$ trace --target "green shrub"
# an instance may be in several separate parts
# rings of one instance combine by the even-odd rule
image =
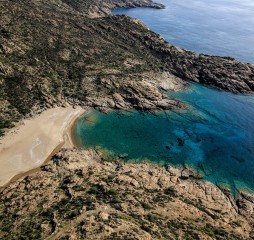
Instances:
[[[176,197],[177,195],[177,194],[176,190],[171,187],[168,188],[164,190],[164,194],[169,195],[172,197]]]
[[[144,202],[140,202],[141,206],[146,210],[151,210],[152,208],[150,205]]]

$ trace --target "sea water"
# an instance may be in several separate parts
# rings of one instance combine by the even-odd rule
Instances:
[[[136,112],[123,112],[115,111],[105,114],[99,112],[95,110],[91,111],[78,121],[75,126],[76,143],[80,146],[88,148],[91,147],[99,147],[106,150],[111,153],[112,157],[124,155],[126,160],[138,161],[142,161],[147,159],[157,163],[192,166],[206,179],[219,184],[225,184],[232,187],[239,185],[254,189],[254,96],[238,95],[207,88],[198,84],[194,84],[186,91],[175,93],[168,93],[173,97],[182,100],[188,104],[189,108],[185,110],[164,112],[157,114],[151,114]]]
[[[155,115],[136,112],[123,112],[115,111],[108,114],[104,114],[93,110],[80,119],[74,127],[74,136],[76,144],[83,147],[99,147],[107,151],[111,157],[124,156],[126,161],[142,161],[147,159],[151,161],[164,164],[185,165],[194,167],[204,178],[217,184],[225,184],[231,187],[254,189],[254,95],[238,95],[208,88],[198,84],[192,84],[188,90],[180,92],[168,92],[169,96],[183,101],[188,104],[189,108],[185,110],[163,112]],[[163,10],[144,8],[114,10],[114,14],[126,14],[141,19],[154,31],[160,34],[167,40],[178,46],[194,51],[215,55],[230,56],[246,62],[254,62],[254,5],[253,1],[239,1],[231,0],[225,1],[185,0],[181,1],[161,0],[167,7]]]
[[[113,14],[126,14],[132,17],[142,19],[148,27],[155,32],[160,34],[168,41],[175,45],[195,52],[208,54],[212,55],[227,56],[233,57],[244,62],[254,63],[254,0],[183,0],[179,1],[175,0],[159,0],[159,2],[164,4],[167,8],[162,10],[158,9],[144,8],[122,9],[114,10]]]

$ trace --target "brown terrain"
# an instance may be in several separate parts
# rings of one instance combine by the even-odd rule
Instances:
[[[227,190],[223,191],[211,183],[200,180],[192,170],[186,168],[180,169],[172,167],[165,167],[149,163],[125,163],[120,157],[110,162],[101,152],[95,150],[63,149],[55,155],[49,163],[41,167],[41,170],[21,179],[2,190],[0,200],[0,239],[110,239],[114,240],[119,239],[196,239],[253,239],[254,199],[241,196],[235,201]]]
[[[250,64],[243,64],[229,57],[220,57],[198,54],[178,48],[165,41],[162,37],[151,31],[139,20],[124,16],[111,16],[111,9],[119,7],[146,7],[163,8],[163,5],[154,3],[149,0],[14,0],[0,0],[0,134],[8,136],[9,130],[22,119],[35,116],[49,108],[71,106],[92,107],[106,112],[112,109],[149,111],[153,112],[184,108],[184,104],[167,96],[166,90],[178,91],[189,86],[186,79],[235,93],[254,93],[254,66]],[[38,170],[23,177],[0,190],[0,239],[129,239],[254,239],[254,196],[241,192],[233,196],[227,187],[219,187],[204,181],[192,169],[167,167],[146,163],[125,163],[122,155],[110,162],[104,153],[97,149],[82,150],[73,148],[64,148],[47,163]]]

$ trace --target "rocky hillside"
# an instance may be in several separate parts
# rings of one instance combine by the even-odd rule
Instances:
[[[230,196],[229,192],[223,191],[210,183],[198,180],[194,173],[187,169],[178,169],[171,167],[163,167],[147,163],[132,164],[124,162],[119,158],[107,163],[105,156],[98,151],[89,150],[64,149],[53,157],[51,161],[36,172],[12,184],[0,192],[0,238],[4,240],[11,239],[74,239],[109,240],[126,239],[130,240],[183,239],[207,240],[212,239],[253,239],[254,235],[253,229],[253,219],[254,200],[241,197],[235,202]]]
[[[165,41],[159,35],[148,30],[141,21],[124,16],[110,16],[110,9],[118,7],[126,7],[149,6],[159,8],[164,7],[149,0],[97,0],[93,1],[89,0],[15,0],[11,1],[1,0],[0,11],[0,135],[6,129],[12,127],[14,123],[20,119],[56,105],[63,105],[67,102],[73,105],[92,106],[103,110],[114,108],[149,110],[169,109],[183,107],[176,101],[167,99],[164,89],[155,82],[161,78],[168,79],[168,83],[175,82],[180,86],[187,79],[234,92],[251,93],[254,89],[253,81],[254,69],[253,65],[240,63],[230,58],[223,58],[200,55],[176,48]],[[150,96],[141,91],[139,83],[141,80],[150,94],[156,89],[156,96]],[[153,84],[147,82],[152,80]]]

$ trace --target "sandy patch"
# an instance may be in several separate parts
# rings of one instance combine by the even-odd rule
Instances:
[[[0,140],[0,187],[3,186],[16,176],[39,167],[58,149],[64,144],[66,136],[64,136],[70,127],[74,120],[85,111],[81,108],[72,109],[72,107],[64,108],[56,108],[50,109],[32,119],[22,121],[24,122],[19,127],[15,128],[8,134]]]

